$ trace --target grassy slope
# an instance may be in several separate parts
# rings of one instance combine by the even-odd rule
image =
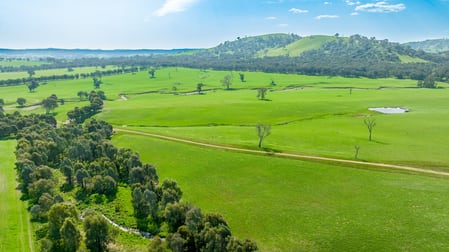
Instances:
[[[267,51],[261,52],[258,56],[262,57],[266,56],[270,57],[279,56],[284,56],[288,55],[294,57],[301,55],[303,52],[320,48],[325,43],[332,41],[337,38],[332,36],[318,35],[314,35],[316,36],[311,36],[303,38],[288,45],[282,48],[274,48]]]
[[[132,148],[140,152],[142,159],[155,165],[161,178],[175,178],[183,190],[185,200],[201,207],[206,211],[220,212],[227,218],[235,235],[241,238],[249,237],[256,240],[262,251],[397,251],[403,250],[420,251],[442,250],[448,246],[449,236],[446,231],[449,226],[449,197],[447,193],[449,185],[445,179],[386,172],[379,172],[285,159],[226,152],[131,135],[119,134],[112,140],[118,146]]]
[[[26,204],[20,200],[20,193],[15,189],[17,185],[15,180],[16,176],[14,168],[15,159],[14,154],[16,141],[10,141],[0,141],[0,168],[0,216],[2,216],[0,219],[0,251],[30,251],[29,230],[30,226],[28,224],[29,215],[26,209]]]

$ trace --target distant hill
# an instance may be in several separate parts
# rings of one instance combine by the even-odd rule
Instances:
[[[169,50],[157,49],[146,49],[130,50],[126,49],[108,50],[79,49],[58,49],[54,48],[42,49],[0,49],[0,58],[27,58],[31,59],[48,58],[46,57],[62,59],[61,58],[67,59],[86,58],[107,58],[120,57],[143,56],[162,55],[166,55],[182,53],[197,50],[195,49],[173,49]]]
[[[410,46],[412,48],[416,50],[422,50],[426,52],[433,53],[448,52],[449,50],[449,39],[434,39],[432,40],[428,40],[417,42],[413,42],[405,43],[404,45]]]
[[[337,40],[336,36],[315,35],[312,36],[301,38],[283,47],[270,48],[262,51],[258,52],[257,56],[263,57],[267,57],[286,56],[295,57],[299,56],[304,52],[309,50],[318,49],[326,43]]]
[[[201,54],[218,55],[236,55],[253,57],[259,53],[263,51],[268,50],[274,48],[281,48],[286,46],[296,41],[302,37],[294,34],[269,34],[267,35],[256,36],[250,37],[238,38],[233,41],[227,41],[215,47],[197,52]]]
[[[305,37],[301,37],[293,34],[270,34],[260,36],[240,38],[234,41],[227,41],[213,48],[201,50],[196,53],[203,56],[208,55],[211,57],[216,56],[232,56],[246,58],[285,57],[298,57],[304,60],[312,59],[316,61],[318,57],[332,61],[357,61],[374,62],[421,63],[427,62],[429,59],[424,54],[398,43],[393,43],[386,40],[377,40],[373,38],[368,38],[358,35],[347,37],[317,35]]]

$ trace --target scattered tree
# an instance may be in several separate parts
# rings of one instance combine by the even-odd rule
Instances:
[[[372,133],[373,129],[376,125],[375,119],[373,118],[366,118],[364,121],[364,123],[366,126],[369,132],[369,141],[373,140],[372,139]]]
[[[198,83],[197,86],[197,90],[198,94],[201,94],[202,92],[202,87],[205,85],[202,83]]]
[[[245,78],[245,74],[241,73],[239,73],[240,80],[241,82],[245,82],[246,81]]]
[[[26,99],[21,97],[19,99],[18,97],[16,101],[19,106],[22,107],[25,105],[26,101]]]
[[[258,91],[257,97],[261,100],[265,100],[265,96],[268,90],[267,88],[259,88],[257,89]]]
[[[29,90],[29,92],[33,92],[38,86],[39,88],[39,83],[35,80],[34,79],[30,81],[32,82],[27,85],[27,86]]]
[[[152,68],[147,72],[150,74],[150,78],[155,78],[155,70],[156,69]]]
[[[57,96],[53,94],[49,97],[43,100],[42,103],[42,107],[46,110],[46,114],[50,114],[48,113],[54,110],[54,109],[58,107],[57,98]]]
[[[360,146],[358,145],[353,146],[355,147],[355,154],[354,159],[357,160],[358,159],[359,149],[360,151]]]
[[[77,94],[77,95],[80,99],[80,101],[87,98],[88,97],[88,93],[84,91],[79,91]]]
[[[221,81],[222,85],[228,90],[229,90],[231,85],[232,85],[232,76],[230,75],[226,75]]]
[[[102,83],[101,79],[96,77],[95,78],[94,76],[93,81],[94,88],[98,89]]]
[[[271,133],[271,126],[269,125],[257,124],[259,125],[256,125],[257,132],[259,139],[258,148],[260,148],[262,147],[262,143],[265,137],[269,136]]]

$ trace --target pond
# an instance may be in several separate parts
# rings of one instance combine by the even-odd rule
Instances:
[[[408,112],[409,110],[405,108],[395,107],[381,107],[377,108],[369,108],[370,111],[375,111],[386,114],[398,114]]]

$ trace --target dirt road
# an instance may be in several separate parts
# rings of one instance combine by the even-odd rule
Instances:
[[[449,177],[449,173],[447,172],[430,170],[426,169],[392,164],[381,163],[352,160],[333,158],[323,157],[319,156],[288,153],[266,152],[268,151],[246,149],[242,148],[232,147],[205,143],[179,138],[144,132],[132,130],[121,128],[114,128],[114,131],[157,138],[165,140],[190,144],[205,147],[238,152],[262,155],[268,155],[287,158],[292,158],[306,160],[310,160],[323,161],[346,164],[351,164],[365,166],[384,168],[388,168],[398,170],[402,170],[415,172],[436,175],[445,176]]]

